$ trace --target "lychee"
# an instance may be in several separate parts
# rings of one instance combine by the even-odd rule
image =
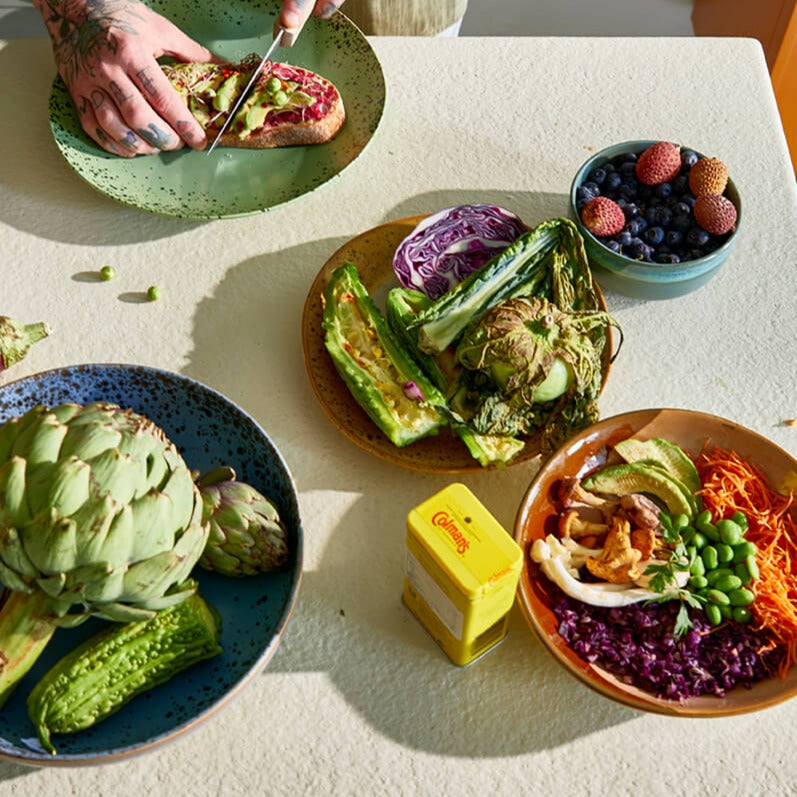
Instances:
[[[609,197],[597,196],[586,203],[581,213],[581,219],[585,227],[594,235],[603,237],[613,235],[621,231],[625,224],[625,216],[621,207]]]
[[[680,147],[667,141],[660,141],[651,145],[639,155],[636,165],[636,176],[644,185],[655,185],[671,181],[677,177],[681,168]]]
[[[733,203],[725,196],[714,194],[702,194],[696,198],[693,210],[694,217],[700,227],[707,232],[714,235],[722,235],[733,230],[737,219],[737,212]]]
[[[703,157],[691,169],[689,173],[689,186],[691,191],[696,197],[703,194],[723,194],[727,185],[728,177],[728,170],[725,164],[717,158]]]

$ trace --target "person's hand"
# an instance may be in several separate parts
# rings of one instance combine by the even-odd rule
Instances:
[[[137,0],[34,0],[51,36],[56,64],[78,110],[82,126],[86,133],[106,151],[126,157],[177,149],[187,145],[195,149],[205,148],[206,136],[162,71],[155,58],[166,55],[182,61],[215,61],[213,54],[179,30],[176,26]]]
[[[311,14],[324,19],[332,17],[345,0],[283,0],[282,7],[274,28],[275,36],[280,28],[285,28],[291,30],[300,30]],[[282,46],[290,46],[294,43],[290,37],[287,41],[283,38]]]

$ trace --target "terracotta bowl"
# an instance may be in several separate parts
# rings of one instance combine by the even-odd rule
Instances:
[[[785,678],[775,677],[759,682],[749,689],[738,687],[722,698],[702,696],[679,702],[661,698],[623,683],[607,671],[580,658],[558,633],[558,622],[553,612],[548,580],[528,555],[531,544],[556,528],[555,486],[563,475],[581,475],[605,462],[608,448],[632,435],[643,439],[661,437],[677,444],[692,455],[697,455],[707,442],[733,451],[759,468],[774,490],[797,489],[797,460],[762,436],[731,421],[703,413],[674,409],[649,409],[626,413],[603,420],[576,435],[550,458],[531,482],[516,517],[513,536],[524,551],[524,564],[518,589],[519,604],[531,628],[542,643],[568,672],[601,695],[633,708],[656,713],[685,717],[715,717],[756,711],[782,702],[797,694],[797,668],[792,667]]]

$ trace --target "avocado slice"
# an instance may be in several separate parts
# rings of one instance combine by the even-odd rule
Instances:
[[[671,476],[660,468],[639,462],[607,466],[586,477],[581,483],[585,489],[595,492],[621,496],[633,493],[646,493],[660,500],[671,514],[684,514],[692,521],[697,511],[695,499],[686,485]]]
[[[245,74],[235,72],[225,79],[219,87],[213,99],[213,104],[216,111],[226,111],[230,109],[241,90],[247,77]]]
[[[677,445],[661,438],[652,438],[645,441],[630,438],[616,444],[614,450],[627,462],[641,462],[660,466],[676,479],[681,482],[694,494],[700,490],[701,484],[697,470],[691,458]]]

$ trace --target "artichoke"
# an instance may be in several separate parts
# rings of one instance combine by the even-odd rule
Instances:
[[[204,518],[209,524],[209,539],[199,563],[202,567],[228,576],[241,577],[274,570],[286,562],[289,552],[286,530],[274,505],[253,487],[236,479],[235,471],[228,467],[221,467],[205,475],[197,481],[204,507]]]
[[[158,610],[181,602],[196,590],[193,582],[184,583],[205,548],[209,530],[202,516],[202,499],[183,458],[159,427],[143,416],[107,402],[86,405],[64,404],[49,409],[40,405],[0,426],[0,580],[11,592],[0,612],[0,705],[37,659],[58,626],[74,626],[92,615],[123,622],[151,619]]]
[[[50,334],[50,328],[46,323],[42,322],[31,324],[25,324],[17,321],[7,316],[0,316],[0,372],[24,359],[32,345]]]

